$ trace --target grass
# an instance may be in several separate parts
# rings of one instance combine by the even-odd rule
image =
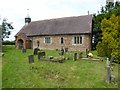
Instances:
[[[118,79],[118,66],[116,63],[115,65],[112,72],[116,77],[115,82],[107,83],[105,82],[106,72],[105,68],[106,64],[106,63],[104,60],[103,62],[99,61],[91,61],[79,60],[75,61],[71,60],[68,60],[63,63],[56,63],[39,61],[37,60],[37,56],[35,56],[35,63],[33,64],[29,64],[28,61],[28,55],[32,54],[33,52],[34,51],[29,49],[26,51],[28,52],[23,54],[20,49],[15,49],[15,47],[13,46],[3,46],[3,48],[5,55],[3,56],[2,63],[3,61],[2,68],[2,88],[118,88],[118,83],[117,85]],[[47,56],[59,56],[58,53],[58,51],[49,51],[47,50],[46,52]]]
[[[2,87],[2,72],[1,74],[2,70],[2,57],[0,55],[0,90]],[[0,53],[1,55],[1,51]]]

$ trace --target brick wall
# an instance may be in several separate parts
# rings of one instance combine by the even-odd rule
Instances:
[[[20,35],[16,37],[15,45],[17,49],[21,48],[25,48],[28,49],[32,48],[32,44],[31,40],[25,40],[23,36],[21,35]],[[23,43],[22,47],[19,47],[19,41],[20,39]]]
[[[47,44],[43,41],[45,40],[45,36],[41,36],[33,37],[33,48],[37,48],[37,43],[39,40],[39,48],[42,49],[49,49],[50,50],[61,49],[61,47],[65,48],[69,48],[67,49],[71,51],[72,50],[76,50],[85,51],[87,49],[91,50],[91,36],[89,35],[58,35],[56,36],[50,36],[51,38],[51,43],[49,44]],[[82,44],[77,44],[79,45],[75,44],[74,43],[74,36],[82,36]],[[62,36],[64,40],[64,44],[61,44],[61,38]]]

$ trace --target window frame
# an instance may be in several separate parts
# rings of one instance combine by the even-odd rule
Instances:
[[[64,37],[60,37],[60,44],[62,44],[63,46],[64,42]]]
[[[82,45],[83,43],[83,36],[79,35],[81,36],[73,36],[73,44],[76,45]]]
[[[44,43],[47,44],[51,44],[52,42],[51,37],[49,36],[45,36],[44,39]],[[48,42],[48,40],[49,40],[49,41]]]

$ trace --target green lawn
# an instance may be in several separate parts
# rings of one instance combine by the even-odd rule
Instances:
[[[2,72],[1,74],[2,70],[2,57],[0,55],[0,90],[2,87]],[[0,53],[1,55],[1,51]]]
[[[102,63],[102,61],[91,61],[79,60],[75,61],[71,60],[67,60],[63,63],[58,63],[48,62],[38,61],[36,55],[35,58],[35,63],[33,64],[29,64],[28,61],[28,55],[29,55],[33,53],[33,50],[27,50],[27,53],[22,54],[21,50],[15,49],[15,47],[13,46],[3,46],[3,49],[5,54],[2,59],[2,87],[5,88],[116,88],[119,86],[117,85],[118,79],[118,66],[116,63],[115,65],[112,72],[116,77],[116,78],[115,82],[109,83],[109,84],[105,82],[106,72],[105,68],[106,64],[105,59]],[[46,51],[47,56],[58,56],[58,51]]]

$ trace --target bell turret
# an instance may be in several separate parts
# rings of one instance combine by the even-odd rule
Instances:
[[[28,13],[27,12],[27,17],[25,17],[25,24],[29,24],[31,22],[31,18],[29,16],[29,9],[27,9]]]

